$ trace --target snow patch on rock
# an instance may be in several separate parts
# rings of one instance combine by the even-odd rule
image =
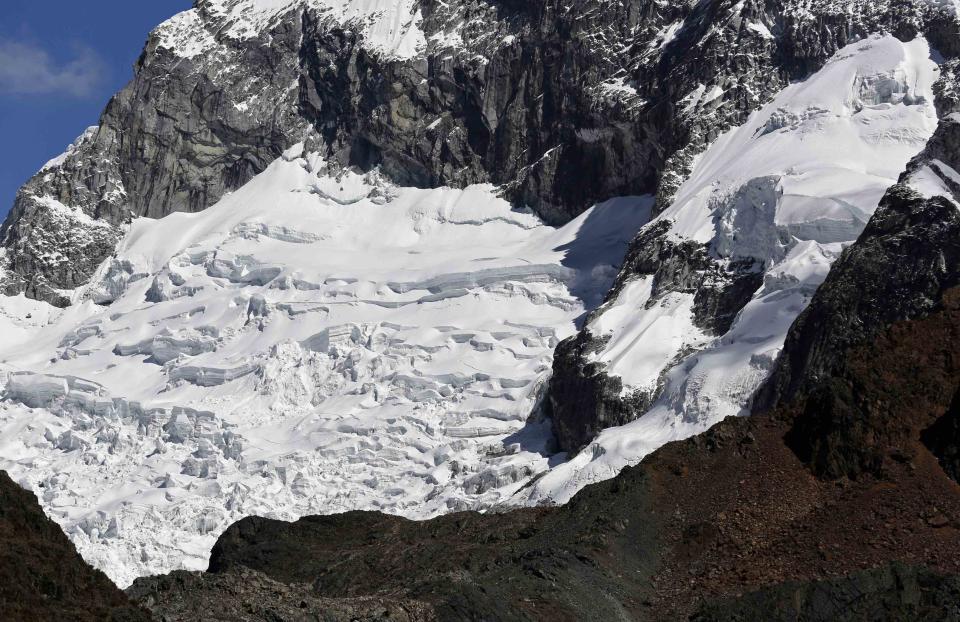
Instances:
[[[369,51],[387,58],[410,59],[426,47],[426,38],[420,26],[422,19],[417,3],[412,0],[204,0],[195,8],[178,14],[157,28],[155,32],[159,45],[185,58],[192,58],[215,49],[217,37],[225,37],[242,40],[259,36],[282,16],[292,11],[309,11],[338,26],[357,29],[362,35],[362,43]]]

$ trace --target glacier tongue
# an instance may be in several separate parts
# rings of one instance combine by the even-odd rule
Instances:
[[[905,43],[891,36],[875,36],[842,48],[817,74],[788,87],[741,126],[725,133],[698,159],[688,180],[679,188],[674,202],[643,229],[670,244],[704,245],[718,265],[752,266],[763,281],[727,330],[717,336],[698,324],[694,311],[696,293],[680,289],[654,295],[654,276],[643,274],[625,278],[617,293],[591,316],[586,328],[599,344],[591,360],[605,365],[605,373],[622,379],[624,394],[657,395],[650,408],[632,423],[606,429],[578,455],[541,478],[523,494],[524,502],[565,501],[587,484],[613,476],[665,443],[700,433],[727,416],[747,415],[751,396],[768,375],[794,319],[800,314],[844,247],[855,240],[887,190],[938,127],[932,87],[940,71],[924,38]]]
[[[90,285],[74,293],[74,305],[62,312],[22,298],[2,298],[4,332],[16,337],[0,346],[0,379],[7,399],[0,404],[0,466],[37,493],[48,513],[63,526],[86,558],[124,586],[140,575],[204,566],[215,538],[230,523],[250,513],[287,519],[309,514],[372,508],[415,517],[498,504],[550,467],[549,425],[535,416],[550,371],[554,345],[576,330],[575,323],[609,288],[630,237],[649,219],[651,198],[622,198],[598,205],[559,230],[545,225],[532,213],[514,210],[488,186],[430,190],[395,187],[377,176],[337,169],[298,144],[250,182],[205,212],[134,221],[114,256],[103,264]]]

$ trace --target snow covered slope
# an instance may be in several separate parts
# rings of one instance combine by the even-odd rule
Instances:
[[[394,187],[380,178],[337,169],[299,145],[253,180],[206,212],[136,220],[117,250],[70,307],[56,316],[48,305],[20,298],[2,298],[5,341],[0,349],[7,401],[0,405],[0,467],[35,490],[87,559],[124,586],[140,575],[204,566],[214,540],[230,523],[250,513],[284,518],[357,509],[380,509],[415,517],[496,504],[548,467],[549,424],[535,418],[557,341],[575,332],[575,320],[599,302],[611,284],[630,238],[649,217],[651,199],[618,199],[595,207],[559,230],[545,225],[531,213],[514,210],[488,186],[429,190]]]
[[[157,31],[160,45],[183,57],[191,58],[217,47],[210,30],[203,21],[214,21],[222,26],[216,30],[216,36],[240,40],[258,36],[288,13],[310,11],[339,26],[357,26],[364,45],[371,52],[393,59],[409,59],[426,47],[426,39],[420,27],[422,16],[412,0],[201,0],[196,8],[182,13],[164,23]]]
[[[609,478],[663,444],[700,433],[727,416],[747,414],[751,396],[768,375],[794,319],[807,304],[843,247],[856,239],[881,198],[938,127],[932,88],[939,71],[927,42],[922,37],[905,44],[891,36],[877,36],[845,47],[813,77],[787,88],[740,127],[722,135],[697,161],[691,176],[680,188],[674,202],[643,229],[634,250],[640,254],[659,248],[663,260],[677,247],[700,248],[724,271],[762,274],[761,286],[749,296],[729,328],[718,335],[698,321],[695,306],[708,281],[697,291],[685,290],[659,272],[643,274],[624,271],[612,297],[590,317],[585,330],[598,345],[586,356],[608,375],[621,379],[623,398],[653,396],[653,402],[634,423],[606,429],[584,451],[537,482],[529,499],[562,501],[590,482]]]

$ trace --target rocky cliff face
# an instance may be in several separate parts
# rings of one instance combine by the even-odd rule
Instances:
[[[909,357],[901,364],[910,368],[902,378],[887,378],[885,389],[875,388],[869,401],[861,377],[869,373],[870,378],[885,377],[889,373],[872,362],[847,356],[851,348],[873,342],[894,323],[908,321],[944,309],[947,314],[957,312],[955,289],[960,283],[960,210],[942,196],[926,200],[900,185],[891,190],[856,245],[844,254],[811,304],[794,326],[773,375],[758,396],[757,408],[802,403],[803,416],[798,417],[790,436],[793,447],[823,475],[855,477],[867,469],[878,473],[888,457],[885,450],[917,437],[945,412],[960,377],[952,361],[955,327],[926,344],[922,356]],[[927,401],[915,392],[930,393],[933,386],[939,387]],[[932,364],[931,359],[944,361],[943,365]],[[950,434],[941,436],[950,445]]]
[[[364,11],[305,0],[286,0],[263,7],[246,0],[200,0],[195,7],[152,32],[131,83],[108,104],[99,124],[22,188],[2,230],[7,266],[5,289],[64,305],[110,252],[130,218],[204,209],[251,178],[309,130],[330,156],[365,170],[377,166],[399,183],[431,187],[488,181],[499,185],[515,204],[531,206],[550,222],[563,223],[599,200],[619,195],[657,193],[663,207],[689,171],[693,156],[723,130],[737,124],[791,80],[806,75],[844,44],[882,29],[916,31],[928,9],[926,3],[857,3],[850,12],[829,2],[813,4],[716,1],[667,5],[649,0],[614,3],[584,0],[569,6],[547,0],[518,4],[480,1],[445,3],[390,3]]]
[[[908,386],[900,379],[889,378],[885,396],[869,409],[869,419],[853,415],[862,405],[862,384],[850,378],[872,362],[852,360],[845,354],[853,347],[873,341],[894,323],[912,320],[940,309],[954,309],[957,303],[949,292],[958,285],[960,215],[957,205],[954,168],[960,165],[960,151],[955,139],[957,125],[954,113],[958,111],[956,61],[945,62],[936,85],[939,124],[923,151],[911,160],[899,183],[887,192],[877,213],[853,247],[846,251],[809,307],[797,320],[769,381],[759,390],[754,403],[757,412],[788,404],[809,414],[798,419],[792,434],[795,449],[822,474],[832,476],[855,476],[865,470],[879,471],[890,457],[876,447],[891,446],[906,436],[915,437],[922,433],[928,444],[948,466],[953,459],[950,447],[955,445],[951,414],[942,408],[953,393],[951,382],[957,372],[950,368],[928,375],[935,366],[926,359],[914,361]],[[932,405],[912,399],[916,382],[940,387],[941,393]],[[945,337],[930,341],[929,351],[935,359],[938,353],[949,361],[953,357],[940,346],[953,343],[951,331]],[[814,436],[828,440],[812,443],[806,441]]]
[[[306,126],[296,111],[300,25],[295,21],[279,22],[251,36],[233,36],[224,29],[226,17],[217,12],[218,2],[200,2],[192,12],[178,16],[152,33],[135,68],[135,78],[109,102],[97,126],[88,129],[66,153],[52,161],[22,188],[0,232],[6,252],[5,292],[19,292],[60,305],[69,304],[69,291],[87,282],[101,262],[112,253],[126,223],[135,217],[160,217],[175,211],[200,211],[260,172],[301,134]]]
[[[868,342],[893,323],[923,314],[943,303],[943,293],[955,285],[957,255],[958,187],[953,172],[960,164],[960,128],[955,113],[960,111],[958,60],[954,58],[941,64],[939,77],[934,85],[938,119],[937,128],[921,152],[911,159],[897,184],[887,192],[881,203],[881,209],[861,235],[855,247],[846,252],[830,276],[830,285],[818,293],[810,307],[797,320],[771,378],[758,393],[754,404],[759,411],[789,402],[831,376],[844,364],[841,353],[854,344]],[[928,28],[932,42],[947,53],[957,55],[956,38],[947,35],[942,22],[934,21]],[[824,325],[822,317],[834,317],[839,305],[852,309],[840,324]]]
[[[650,295],[643,305],[648,309],[663,303],[669,295],[679,293],[693,296],[691,310],[694,327],[712,335],[722,335],[728,332],[737,314],[763,284],[764,276],[752,260],[737,260],[726,266],[712,255],[710,245],[670,239],[670,222],[660,221],[642,231],[633,241],[617,280],[607,297],[608,303],[616,300],[631,281],[644,278],[651,280]],[[606,373],[606,365],[595,359],[596,352],[603,349],[605,336],[593,334],[588,328],[558,345],[554,361],[554,370],[549,397],[552,410],[554,430],[561,447],[569,451],[580,450],[603,429],[627,424],[649,409],[664,388],[668,366],[663,368],[654,384],[649,388],[624,392],[622,379]],[[693,349],[688,347],[680,350],[669,364],[676,364]],[[604,313],[602,308],[594,312],[588,320],[589,324]]]

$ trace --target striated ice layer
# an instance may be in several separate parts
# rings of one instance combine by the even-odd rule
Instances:
[[[47,513],[62,525],[86,558],[124,586],[140,575],[205,567],[213,541],[231,522],[253,514],[285,519],[357,509],[382,510],[414,517],[499,504],[549,468],[549,423],[539,419],[538,405],[550,374],[554,345],[575,331],[575,321],[603,299],[631,238],[650,216],[650,198],[618,199],[597,206],[559,230],[545,225],[531,213],[513,209],[487,186],[429,190],[391,186],[374,173],[362,175],[334,168],[298,145],[264,172],[205,212],[136,220],[89,286],[75,292],[75,305],[61,312],[22,297],[0,299],[0,387],[0,466],[37,493]]]
[[[675,201],[647,226],[651,228],[668,226],[667,238],[676,243],[693,242],[707,246],[712,257],[722,263],[745,263],[762,273],[762,283],[724,335],[711,335],[694,322],[694,292],[675,291],[655,299],[651,297],[652,276],[633,278],[594,316],[586,328],[604,344],[591,359],[605,365],[605,373],[622,378],[625,394],[637,391],[660,394],[649,410],[633,423],[604,430],[590,446],[537,481],[522,497],[524,502],[565,501],[586,484],[608,478],[668,442],[701,433],[725,417],[748,414],[751,396],[766,378],[783,345],[789,327],[804,308],[842,250],[857,238],[887,189],[895,183],[911,158],[921,151],[938,125],[932,88],[939,71],[927,42],[921,38],[904,43],[891,36],[876,36],[841,49],[818,73],[785,89],[744,124],[722,135],[698,160],[690,177],[678,190]]]

